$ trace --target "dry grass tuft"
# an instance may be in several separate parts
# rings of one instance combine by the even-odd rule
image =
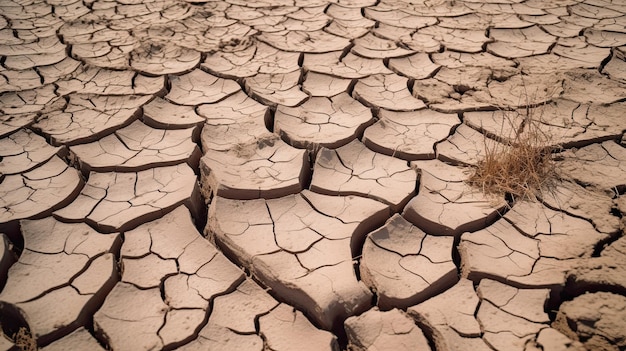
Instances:
[[[540,193],[550,189],[558,177],[556,170],[556,163],[553,157],[553,152],[557,149],[551,141],[551,136],[541,130],[541,116],[533,116],[537,109],[526,108],[523,112],[509,112],[523,115],[509,115],[503,119],[502,131],[506,129],[504,123],[512,124],[514,120],[520,119],[511,117],[522,117],[523,122],[519,128],[512,126],[516,133],[510,137],[510,142],[500,143],[485,137],[485,154],[483,159],[478,162],[473,173],[468,179],[468,183],[482,189],[485,194],[501,196],[509,196],[516,200],[535,200]]]

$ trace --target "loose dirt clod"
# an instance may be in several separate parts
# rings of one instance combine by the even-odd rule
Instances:
[[[23,351],[33,351],[37,350],[37,345],[35,340],[30,333],[26,328],[22,327],[14,336],[15,346],[19,349]]]

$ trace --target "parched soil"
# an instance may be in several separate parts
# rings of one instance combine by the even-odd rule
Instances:
[[[0,8],[0,350],[390,350],[481,351],[626,350],[626,3],[620,0],[255,0],[95,0],[2,0]],[[530,132],[530,124],[546,136],[558,179],[532,201],[484,192],[466,181],[493,145],[512,143]]]

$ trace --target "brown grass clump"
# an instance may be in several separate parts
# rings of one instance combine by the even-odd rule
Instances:
[[[551,142],[551,138],[541,128],[540,115],[538,120],[533,118],[532,114],[535,109],[527,108],[523,112],[521,127],[512,129],[516,131],[509,141],[504,143],[499,143],[485,137],[485,154],[483,159],[478,162],[473,173],[468,180],[469,184],[481,188],[485,194],[502,196],[507,195],[516,200],[535,200],[542,191],[549,190],[557,178],[556,164],[552,154],[557,148]],[[504,128],[504,123],[513,124],[514,118],[505,118],[502,123]]]

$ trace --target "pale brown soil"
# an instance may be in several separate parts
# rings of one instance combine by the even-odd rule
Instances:
[[[626,350],[626,300],[626,4],[619,0],[447,0],[223,1],[9,0],[0,2],[0,342],[0,350],[394,350],[477,351]],[[466,182],[490,146],[514,142],[531,131],[530,125],[550,137],[541,142],[552,153],[557,179],[533,201],[484,192]]]

